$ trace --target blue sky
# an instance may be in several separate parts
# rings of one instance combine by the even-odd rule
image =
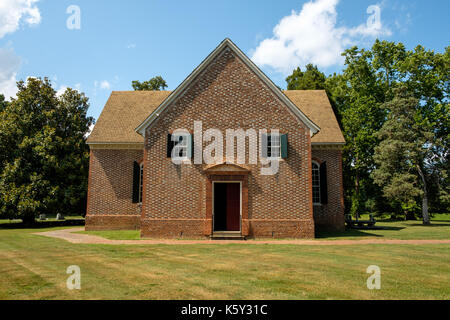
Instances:
[[[97,118],[112,90],[131,90],[131,80],[146,80],[157,75],[163,76],[172,91],[225,37],[231,38],[280,87],[285,87],[285,77],[295,66],[313,62],[326,73],[339,72],[343,67],[339,52],[352,45],[367,47],[377,38],[402,42],[410,49],[419,44],[439,52],[450,44],[449,29],[450,0],[382,0],[357,0],[267,1],[262,0],[192,1],[168,1],[130,0],[126,1],[88,0],[0,0],[0,93],[10,96],[15,94],[14,81],[32,76],[39,77],[49,76],[57,90],[73,87],[85,92],[91,103],[89,114]],[[80,8],[80,29],[67,29],[67,20],[72,15],[65,12],[71,4]]]

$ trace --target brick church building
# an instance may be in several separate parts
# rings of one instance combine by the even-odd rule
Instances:
[[[325,91],[281,91],[230,39],[225,39],[173,92],[161,91],[114,91],[107,102],[93,131],[87,141],[91,149],[86,230],[140,230],[142,237],[159,238],[313,238],[316,229],[344,230],[344,211],[342,165],[342,148],[345,142]],[[210,143],[206,138],[208,129],[216,129],[224,133],[231,129],[252,130],[269,132],[257,136],[258,155],[270,163],[277,160],[278,170],[270,175],[262,175],[263,161],[239,163],[222,158],[213,163],[195,162],[194,158],[201,156]],[[201,123],[203,138],[195,132],[195,123]],[[176,164],[172,158],[180,156],[184,160]],[[174,134],[181,128],[185,129],[186,135]],[[271,134],[272,129],[279,130],[279,134]],[[246,147],[246,159],[251,158]],[[223,155],[227,147],[223,142]],[[252,143],[249,135],[247,146]]]

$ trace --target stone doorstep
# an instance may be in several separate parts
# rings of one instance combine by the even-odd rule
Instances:
[[[213,232],[213,234],[209,237],[213,240],[246,240],[246,237],[242,235],[240,231],[221,231],[219,232]]]

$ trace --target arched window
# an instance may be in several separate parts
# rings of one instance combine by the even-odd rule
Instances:
[[[312,162],[312,182],[313,202],[315,204],[321,204],[321,199],[320,180],[321,182],[320,175],[320,165],[316,162]]]
[[[144,170],[144,163],[140,164],[139,185],[139,203],[142,203],[143,197],[143,188]]]

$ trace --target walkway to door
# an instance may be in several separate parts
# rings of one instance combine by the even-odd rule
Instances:
[[[294,240],[258,240],[236,241],[214,240],[188,240],[154,239],[132,240],[112,240],[97,236],[86,234],[75,233],[77,232],[84,231],[84,228],[72,228],[67,229],[35,233],[35,235],[43,236],[65,240],[71,243],[86,244],[128,245],[188,245],[197,244],[220,245],[231,244],[254,245],[270,244],[279,245],[287,244],[292,245],[334,246],[351,245],[371,245],[375,244],[388,245],[395,245],[402,244],[409,245],[450,244],[450,240],[389,240],[377,239],[355,240],[304,240],[300,239]]]

